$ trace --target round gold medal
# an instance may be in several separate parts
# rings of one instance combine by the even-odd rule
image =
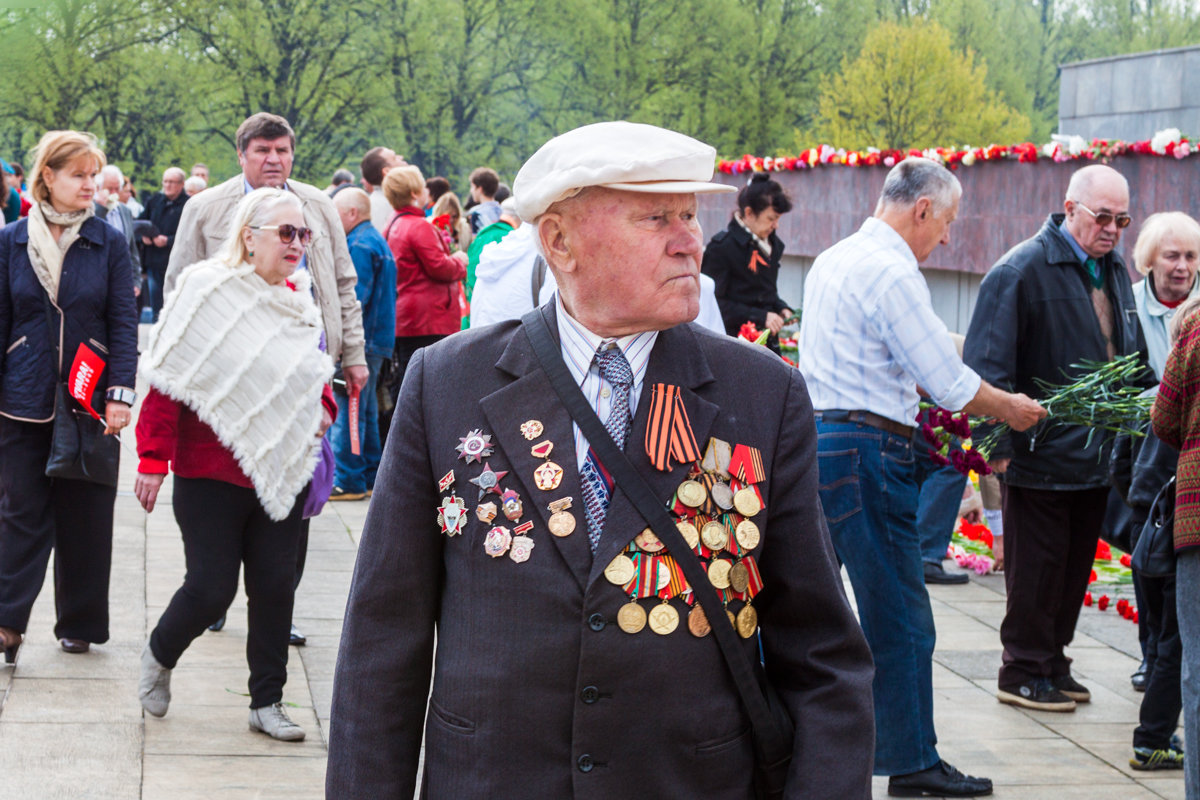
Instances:
[[[647,616],[645,611],[636,601],[632,600],[620,608],[617,615],[617,622],[621,630],[627,633],[634,634],[642,630],[646,626]]]
[[[730,625],[736,629],[736,618],[732,612],[726,607],[725,611]]]
[[[576,519],[572,514],[566,511],[560,511],[551,515],[547,523],[550,531],[554,536],[561,537],[567,536],[573,532],[576,526]]]
[[[605,569],[604,572],[606,579],[615,585],[623,586],[633,579],[636,573],[636,569],[632,560],[624,554],[619,554],[613,560]]]
[[[722,523],[714,520],[704,525],[700,532],[700,536],[705,546],[714,551],[719,551],[725,548],[728,543],[728,531]]]
[[[749,638],[753,636],[757,629],[758,625],[757,613],[752,605],[746,604],[738,614],[736,620],[736,627],[739,634],[742,638]]]
[[[697,605],[691,611],[688,616],[688,627],[690,632],[698,638],[702,638],[711,632],[711,627],[708,622],[706,614],[701,606]]]
[[[734,505],[738,512],[747,518],[752,517],[762,510],[762,506],[756,493],[750,488],[743,488],[734,495]]]
[[[667,587],[670,583],[671,575],[670,571],[665,564],[661,564],[658,569],[656,575],[656,591],[660,591]]]
[[[665,545],[661,541],[654,533],[651,528],[647,527],[636,537],[634,541],[638,548],[649,553],[656,553],[665,549]]]
[[[731,588],[735,591],[740,593],[745,592],[748,587],[749,581],[749,572],[743,561],[739,561],[731,567],[729,574],[729,580]]]
[[[722,509],[727,511],[733,508],[734,500],[734,494],[729,484],[722,482],[716,482],[710,489],[710,494],[715,504]]]
[[[561,467],[552,461],[546,461],[534,471],[534,478],[535,484],[540,490],[547,491],[551,491],[557,489],[561,483],[563,475],[563,471]]]
[[[650,610],[648,624],[652,631],[660,635],[666,635],[671,633],[679,626],[679,615],[675,608],[668,602],[663,602]]]
[[[700,535],[695,526],[689,522],[680,520],[677,524],[677,528],[690,548],[695,549],[700,541]]]
[[[706,494],[703,485],[696,481],[692,480],[686,480],[679,487],[677,491],[677,497],[684,505],[693,508],[699,508],[704,502]]]
[[[744,520],[737,525],[735,532],[735,536],[738,543],[743,550],[750,551],[757,547],[761,539],[761,535],[757,525],[749,520]]]
[[[729,573],[732,566],[728,560],[720,559],[714,559],[710,564],[707,571],[708,577],[713,586],[718,589],[725,589],[730,587]]]

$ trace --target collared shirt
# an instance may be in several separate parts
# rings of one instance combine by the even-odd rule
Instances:
[[[930,293],[912,250],[901,236],[883,221],[871,216],[857,232],[819,255],[806,281],[799,343],[799,364],[816,410],[866,410],[908,426],[914,426],[920,401],[915,386],[922,386],[939,406],[958,411],[974,398],[982,382],[978,374],[963,364],[943,322],[934,314]]]
[[[394,210],[380,187],[375,187],[369,196],[371,212],[371,221],[373,225],[381,234],[385,234],[387,224],[393,214]]]
[[[1065,221],[1059,225],[1059,229],[1075,254],[1081,264],[1085,264],[1089,256],[1078,243],[1066,226]]]
[[[615,339],[605,339],[589,331],[566,311],[557,292],[555,299],[562,354],[567,367],[601,421],[607,421],[612,405],[612,386],[601,376],[594,357],[601,346],[617,346],[626,357],[633,375],[633,384],[630,391],[629,404],[631,415],[635,415],[650,355],[657,339],[658,331],[651,331],[629,335]],[[573,427],[578,469],[582,470],[590,445],[576,423]]]

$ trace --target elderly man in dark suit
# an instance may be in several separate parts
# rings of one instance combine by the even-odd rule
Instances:
[[[142,265],[134,229],[133,214],[125,204],[120,202],[119,195],[125,177],[117,165],[107,164],[100,172],[100,188],[94,199],[95,216],[105,221],[124,236],[128,248],[133,274],[135,294],[140,291]]]
[[[870,654],[846,598],[818,499],[814,417],[803,378],[768,352],[689,324],[698,315],[701,233],[696,218],[696,193],[726,190],[710,181],[716,151],[688,137],[650,126],[612,121],[580,128],[549,141],[523,167],[513,186],[520,216],[536,226],[540,247],[559,285],[555,299],[526,318],[463,332],[416,353],[405,379],[360,547],[335,677],[327,784],[328,798],[408,798],[413,795],[424,736],[423,796],[434,798],[752,798],[755,790],[751,723],[715,635],[757,663],[761,641],[763,674],[795,725],[783,798],[869,798],[873,745]],[[543,321],[568,389],[572,380],[682,533],[690,552],[669,552],[603,463],[559,399],[530,342]],[[713,586],[691,586],[679,572],[683,560],[699,558]],[[694,601],[715,587],[723,593],[726,614],[707,617]]]

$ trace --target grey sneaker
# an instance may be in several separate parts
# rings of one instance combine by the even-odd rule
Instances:
[[[250,730],[260,731],[278,740],[285,741],[302,741],[306,735],[304,729],[292,721],[288,716],[281,702],[268,706],[250,710],[249,719]]]
[[[167,712],[170,700],[170,682],[171,670],[162,666],[155,657],[148,642],[143,651],[141,661],[141,672],[138,689],[140,702],[146,712],[156,717],[163,717]]]

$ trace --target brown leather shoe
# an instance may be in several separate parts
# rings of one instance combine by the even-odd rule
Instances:
[[[61,638],[60,645],[64,652],[76,654],[87,653],[90,649],[90,643],[85,640],[69,638]]]
[[[0,627],[0,646],[4,651],[5,663],[11,664],[15,662],[17,652],[22,642],[22,635],[13,629],[4,627]]]

